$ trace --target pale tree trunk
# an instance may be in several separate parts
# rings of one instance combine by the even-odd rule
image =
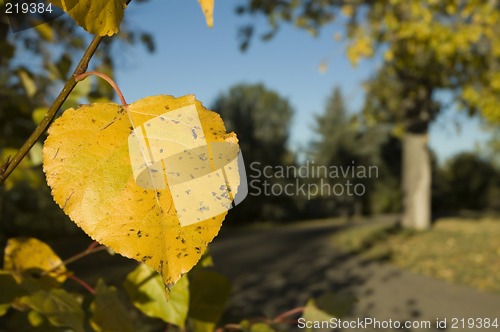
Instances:
[[[403,204],[404,209],[402,220],[402,226],[406,228],[421,230],[429,229],[431,222],[431,164],[429,152],[427,144],[428,142],[428,137],[426,133],[411,133],[407,132],[403,138],[403,144],[402,151],[403,155],[402,174]]]

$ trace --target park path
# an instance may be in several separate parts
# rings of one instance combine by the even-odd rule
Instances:
[[[358,299],[350,315],[344,318],[345,320],[369,317],[380,320],[405,321],[431,321],[433,328],[398,329],[397,331],[492,331],[496,329],[452,329],[450,325],[453,318],[463,318],[496,317],[500,321],[500,295],[479,292],[473,289],[418,275],[397,268],[385,262],[364,260],[354,255],[347,255],[335,250],[331,243],[331,234],[342,227],[354,227],[330,221],[317,221],[263,229],[228,230],[222,233],[213,243],[211,250],[217,269],[229,277],[233,282],[233,293],[230,303],[230,316],[237,317],[274,316],[289,309],[304,305],[309,298],[330,292],[341,295],[353,295]],[[367,223],[392,223],[396,221],[395,217],[363,222],[360,227]],[[341,331],[392,331],[397,329],[377,329],[367,328],[345,329]],[[436,318],[447,319],[448,328],[435,328]]]

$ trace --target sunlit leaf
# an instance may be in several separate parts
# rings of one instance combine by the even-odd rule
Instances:
[[[147,97],[129,105],[127,110],[122,106],[110,103],[86,105],[77,110],[69,109],[51,126],[43,151],[45,173],[55,201],[89,236],[120,254],[144,262],[162,274],[164,284],[173,284],[193,267],[200,258],[209,243],[216,235],[227,212],[220,206],[211,205],[202,210],[200,201],[192,195],[189,188],[207,191],[201,198],[218,204],[221,195],[197,181],[205,181],[205,176],[199,178],[191,176],[182,186],[189,186],[183,191],[176,190],[176,197],[180,197],[173,207],[172,188],[168,186],[160,188],[152,179],[164,182],[165,171],[147,171],[145,156],[139,148],[132,159],[129,150],[129,139],[142,131],[130,131],[134,128],[143,128],[152,119],[158,122],[168,113],[175,110],[180,117],[185,112],[195,112],[202,127],[195,136],[183,125],[168,133],[178,140],[176,148],[186,151],[186,144],[202,136],[207,144],[229,146],[231,154],[237,145],[235,133],[227,134],[219,115],[204,108],[193,95],[178,98],[167,96]],[[224,176],[220,176],[221,169],[217,169],[217,180],[235,184],[229,188],[225,184],[219,189],[235,194],[240,180],[237,165],[232,163],[230,168],[225,167]],[[131,161],[137,162],[145,171],[134,177]],[[181,226],[182,216],[187,215],[186,209],[200,217],[184,220],[188,223]],[[204,214],[219,213],[205,219]],[[158,148],[157,154],[166,152]],[[220,162],[212,156],[211,160]],[[204,156],[205,163],[210,161]]]
[[[38,277],[46,273],[48,276],[53,278],[59,282],[64,282],[66,278],[66,269],[62,261],[52,250],[47,244],[34,238],[13,238],[8,240],[4,256],[4,269],[8,271],[12,271],[18,281],[22,280],[25,276],[32,277]]]
[[[50,2],[67,12],[75,21],[79,25],[92,34],[96,34],[102,36],[111,36],[119,31],[119,27],[124,15],[125,4],[123,0],[50,0]]]
[[[142,263],[133,271],[128,275],[124,283],[124,287],[128,294],[133,304],[146,315],[152,317],[159,318],[166,322],[176,325],[183,328],[187,317],[189,305],[189,284],[187,276],[182,277],[171,289],[167,300],[165,292],[165,286],[160,275],[154,270]]]
[[[213,25],[213,16],[214,0],[198,0],[199,3],[205,16],[206,22],[209,27],[212,27]]]
[[[39,24],[33,27],[37,31],[41,38],[42,38],[47,41],[53,41],[54,36],[54,32],[52,28],[49,24]]]
[[[83,324],[84,314],[80,304],[74,296],[61,289],[54,289],[47,291],[39,291],[29,296],[25,296],[20,301],[43,316],[49,321],[51,325],[59,327],[67,327],[71,328],[76,332],[83,332],[84,330]]]
[[[104,332],[119,331],[121,332],[134,331],[133,325],[125,307],[119,298],[115,287],[107,287],[100,278],[95,289],[95,299],[91,306],[92,314],[93,312],[90,322],[93,329],[98,332]]]

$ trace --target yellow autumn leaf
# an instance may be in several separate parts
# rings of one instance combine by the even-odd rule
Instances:
[[[74,19],[76,23],[90,33],[102,36],[110,36],[118,32],[120,24],[123,18],[125,6],[126,6],[123,0],[48,0],[53,4],[57,6],[69,14]]]
[[[44,272],[49,272],[48,275],[60,282],[64,282],[66,278],[66,269],[62,261],[52,250],[46,243],[34,238],[13,238],[8,240],[4,255],[4,269],[12,272],[15,278],[19,281],[26,275],[32,275],[34,272],[37,276]]]
[[[213,27],[213,14],[214,4],[214,0],[198,0],[199,3],[201,7],[206,20],[206,22],[209,27]]]
[[[223,148],[238,148],[237,139],[234,133],[227,134],[222,120],[218,114],[207,110],[191,95],[178,98],[162,95],[144,98],[125,107],[111,103],[85,105],[78,109],[68,109],[51,127],[43,149],[44,169],[54,199],[72,220],[94,239],[124,256],[144,262],[159,272],[167,285],[174,283],[197,263],[207,246],[217,234],[227,211],[216,205],[217,200],[224,201],[224,195],[211,191],[200,199],[192,193],[210,189],[206,177],[196,173],[202,159],[215,165],[219,156],[212,147],[207,153],[199,153],[194,159],[188,148],[194,145],[196,150],[203,150],[203,146],[196,146],[197,139],[203,138],[208,146],[222,144]],[[226,196],[233,197],[239,184],[238,166],[231,163],[231,167],[224,167],[224,176],[218,175],[210,179],[229,177],[234,185]],[[190,127],[175,119],[192,115],[191,110],[201,125]],[[165,131],[154,127],[163,122],[180,123],[179,127]],[[159,142],[156,138],[162,134],[171,146],[167,151],[158,146]],[[210,212],[212,216],[206,219],[202,218]],[[181,167],[181,172],[173,171],[176,167]],[[184,172],[183,167],[193,170]],[[191,164],[181,163],[187,159]],[[170,157],[162,155],[169,152]],[[204,205],[203,200],[211,202]],[[158,163],[158,154],[162,159]]]

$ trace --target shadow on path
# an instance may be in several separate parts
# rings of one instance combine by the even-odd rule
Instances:
[[[341,331],[417,331],[421,330],[430,331],[457,330],[451,328],[451,318],[498,317],[500,324],[500,295],[482,293],[472,289],[417,275],[399,269],[383,261],[364,260],[354,253],[342,253],[332,247],[330,242],[332,233],[344,227],[362,227],[368,223],[395,224],[396,218],[389,219],[369,221],[357,226],[340,225],[328,221],[279,227],[267,230],[238,230],[226,232],[217,239],[211,247],[211,252],[217,269],[233,280],[233,295],[230,302],[228,315],[233,319],[264,316],[273,317],[292,308],[305,305],[309,298],[315,298],[326,293],[342,295],[353,295],[358,300],[346,320],[369,317],[384,320],[407,322],[425,321],[433,327],[428,328],[392,329],[388,328],[376,329],[371,325],[364,328],[346,329]],[[437,319],[448,318],[448,328],[436,329],[435,324]],[[468,331],[481,331],[476,328]]]

